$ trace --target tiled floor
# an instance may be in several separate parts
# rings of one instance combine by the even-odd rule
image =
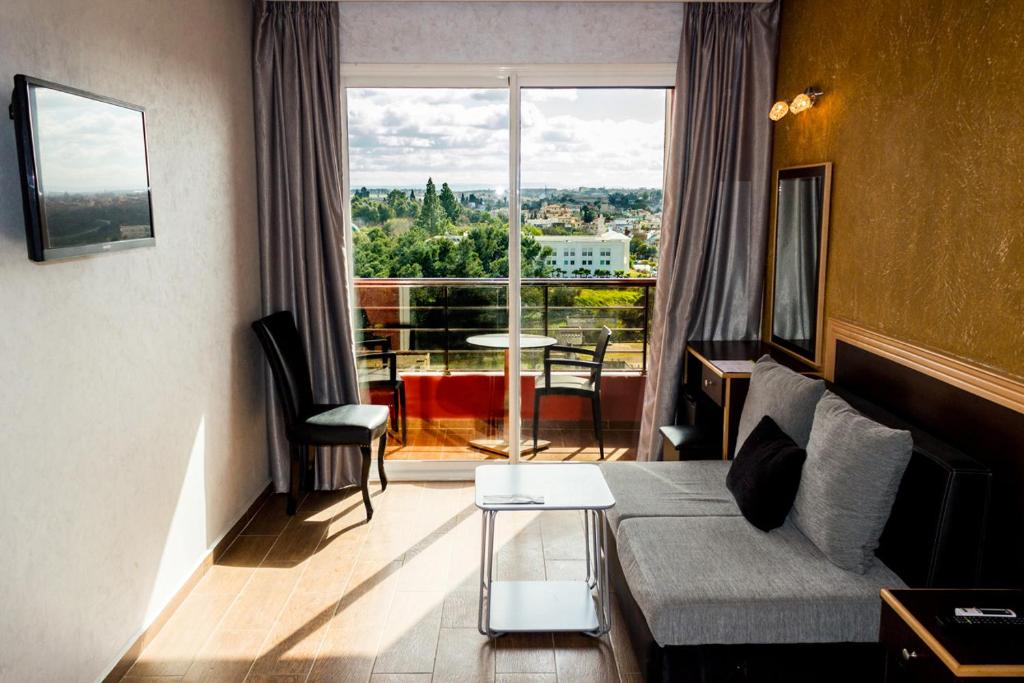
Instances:
[[[615,614],[611,636],[598,639],[571,634],[508,636],[491,641],[476,631],[480,514],[473,505],[472,483],[392,483],[386,492],[374,488],[375,517],[367,525],[360,496],[345,492],[308,494],[295,517],[286,516],[282,496],[273,497],[198,584],[129,671],[125,681],[228,681],[418,683],[445,681],[511,683],[640,682],[637,666]],[[536,579],[584,576],[583,516],[574,512],[524,512],[499,514],[497,525],[495,579]]]
[[[470,460],[505,459],[473,448],[469,444],[470,440],[478,438],[496,438],[495,430],[443,427],[428,427],[409,430],[407,444],[402,444],[395,434],[390,435],[386,458],[397,460]],[[524,456],[524,460],[559,461],[598,461],[599,451],[593,432],[588,428],[545,428],[541,438],[551,441],[551,446],[537,454]],[[605,458],[611,460],[635,460],[638,432],[634,429],[606,429],[604,433],[605,449]],[[524,433],[523,443],[530,443],[531,435]]]

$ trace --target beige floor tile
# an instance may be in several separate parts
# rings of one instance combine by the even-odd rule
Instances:
[[[453,591],[446,594],[442,612],[442,628],[476,628],[478,624],[478,614],[479,596],[478,592],[460,591]]]
[[[399,592],[395,596],[385,627],[373,673],[424,673],[432,671],[439,633],[444,595],[442,591]]]
[[[186,673],[194,658],[232,603],[234,596],[221,594],[203,595],[190,594],[177,609],[153,640],[145,648],[127,674],[134,676],[180,676]]]
[[[263,676],[296,675],[305,676],[311,669],[338,603],[338,598],[332,595],[324,594],[293,592],[265,642],[253,667],[253,674]]]
[[[382,563],[374,561],[359,561],[353,570],[346,592],[336,609],[336,613],[329,625],[310,675],[309,681],[368,681],[395,593],[401,563]]]
[[[494,679],[495,666],[493,642],[487,637],[482,635],[474,628],[461,628],[449,629],[441,629],[436,652],[433,675],[433,681],[448,683],[488,683]]]
[[[557,678],[555,673],[504,673],[502,674],[496,674],[495,683],[557,683]]]
[[[608,636],[599,639],[579,634],[569,634],[561,633],[554,635],[555,655],[557,674],[559,683],[618,683],[619,678],[612,648]]]
[[[260,650],[260,646],[267,634],[263,631],[225,629],[221,628],[214,632],[197,655],[183,679],[183,683],[226,683],[234,681],[240,682],[244,680]]]
[[[427,673],[423,674],[375,674],[370,678],[370,683],[432,683],[432,674]]]
[[[274,536],[247,536],[243,535],[236,538],[226,552],[207,571],[194,589],[193,594],[218,594],[237,595],[262,561],[276,540]]]
[[[273,625],[285,604],[300,575],[297,570],[278,570],[262,568],[256,572],[237,597],[224,617],[223,627],[235,630],[260,630],[267,634]]]
[[[325,535],[328,525],[327,521],[304,521],[297,518],[281,533],[263,561],[264,566],[287,568],[293,567],[310,558]]]
[[[359,543],[342,542],[322,544],[309,560],[305,569],[299,579],[296,590],[302,592],[330,593],[340,598],[346,587],[352,571],[356,563],[360,547]]]
[[[508,634],[497,639],[496,654],[496,672],[501,673],[556,673],[552,634]]]
[[[243,530],[242,535],[278,535],[287,525],[291,518],[287,513],[287,494],[272,494]]]

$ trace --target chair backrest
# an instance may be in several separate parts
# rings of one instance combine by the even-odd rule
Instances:
[[[595,347],[595,352],[592,360],[599,365],[592,370],[592,379],[596,386],[599,384],[605,355],[611,336],[611,330],[605,325],[600,332]]]
[[[299,335],[293,314],[289,311],[279,311],[254,322],[252,326],[267,356],[277,389],[281,396],[287,425],[292,425],[304,414],[313,403],[313,397],[310,370],[302,341]]]

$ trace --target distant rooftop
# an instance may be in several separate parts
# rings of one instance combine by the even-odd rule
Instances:
[[[603,242],[622,241],[629,242],[630,238],[620,233],[612,231],[608,231],[599,235],[546,235],[536,236],[534,239],[538,241],[549,242],[563,242],[567,243],[578,242]]]

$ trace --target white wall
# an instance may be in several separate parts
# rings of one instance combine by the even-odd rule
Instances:
[[[683,10],[682,3],[584,2],[346,2],[342,4],[342,60],[348,63],[483,63],[487,64],[662,63],[677,62]]]
[[[6,103],[14,73],[25,73],[140,104],[147,108],[156,247],[42,265],[27,260],[13,126],[5,115],[0,123],[0,607],[0,681],[90,681],[102,676],[193,570],[206,552],[268,483],[260,356],[247,324],[259,314],[250,49],[250,0],[183,0],[171,2],[4,0],[0,14],[0,90]]]

